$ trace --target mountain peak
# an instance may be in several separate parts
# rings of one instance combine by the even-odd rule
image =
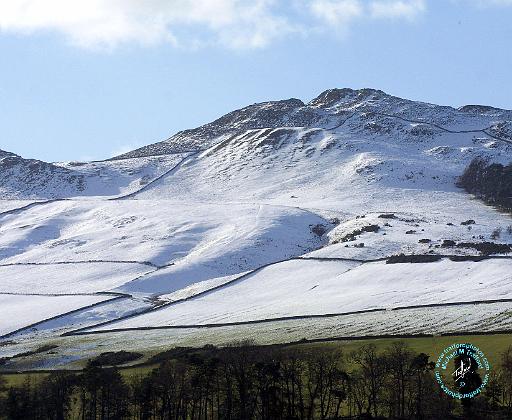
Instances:
[[[16,155],[10,152],[5,151],[0,149],[0,158],[3,158],[12,156],[16,156]]]
[[[448,106],[444,106],[401,98],[373,88],[354,89],[350,88],[335,88],[326,90],[306,104],[299,99],[293,98],[255,103],[228,113],[213,121],[199,127],[182,131],[163,141],[151,144],[113,158],[112,160],[179,153],[187,153],[205,150],[213,145],[252,130],[296,127],[320,129],[337,126],[340,122],[340,115],[346,112],[364,114],[387,114],[416,121],[432,123],[445,126],[449,129],[456,130],[459,125],[476,130],[493,125],[497,116],[503,120],[512,120],[512,113],[491,107],[476,105],[468,105],[458,109]],[[368,129],[392,130],[389,125],[396,126],[389,121],[385,121],[380,124],[366,120],[355,126],[353,130]],[[413,135],[418,132],[418,128],[412,129]],[[466,119],[455,124],[461,117]],[[355,124],[356,119],[352,119],[351,123]]]
[[[465,105],[458,108],[459,111],[475,114],[486,114],[501,113],[507,110],[505,110],[491,106],[484,105],[470,104],[469,105]]]
[[[344,88],[335,88],[333,89],[329,89],[323,92],[311,101],[310,101],[308,105],[318,107],[327,108],[341,102],[343,103],[367,100],[370,99],[379,99],[391,96],[380,90],[369,88],[358,89]]]

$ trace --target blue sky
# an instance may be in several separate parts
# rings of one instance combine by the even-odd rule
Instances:
[[[402,97],[455,106],[471,103],[481,103],[512,109],[512,24],[512,0],[143,0],[0,0],[0,148],[28,157],[50,161],[106,158],[116,153],[167,138],[178,130],[198,126],[237,108],[259,101],[295,97],[307,101],[326,89],[336,87],[374,87]]]

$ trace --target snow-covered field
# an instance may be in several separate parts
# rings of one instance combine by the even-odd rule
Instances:
[[[10,200],[0,199],[0,213],[2,213],[22,208],[35,202],[32,200]]]
[[[288,207],[251,204],[198,204],[162,200],[144,201],[123,200],[115,201],[79,200],[57,202],[33,208],[18,215],[4,216],[0,228],[0,256],[3,264],[106,261],[102,266],[96,263],[73,266],[87,278],[87,270],[105,269],[104,274],[120,270],[118,265],[106,263],[119,261],[139,262],[138,270],[155,271],[143,263],[152,264],[154,269],[166,266],[152,274],[135,280],[138,275],[131,276],[132,283],[121,290],[156,294],[169,293],[193,283],[220,276],[236,274],[272,262],[304,254],[321,246],[322,239],[310,230],[312,225],[326,222],[323,218],[310,212]],[[121,285],[119,280],[111,279],[112,287]],[[25,270],[41,270],[41,268],[26,266]],[[58,267],[64,271],[72,267]]]
[[[439,334],[449,332],[462,335],[466,332],[484,331],[489,332],[506,330],[512,328],[512,303],[494,303],[483,305],[465,305],[449,307],[398,310],[322,318],[296,319],[276,322],[209,328],[163,329],[133,331],[65,337],[45,336],[46,340],[58,346],[54,354],[45,354],[39,357],[18,360],[14,368],[7,365],[7,369],[42,369],[78,367],[83,366],[83,360],[97,356],[99,352],[123,350],[127,351],[158,352],[177,346],[203,346],[207,344],[222,346],[243,340],[250,340],[262,345],[287,342],[296,342],[305,338],[312,340],[321,340],[327,338],[346,338],[378,335]],[[15,336],[17,343],[4,348],[3,355],[11,356],[31,348],[21,337]]]
[[[380,262],[363,264],[340,261],[293,260],[265,268],[225,287],[191,300],[162,308],[137,317],[113,323],[99,328],[103,330],[160,326],[219,324],[287,317],[331,314],[422,305],[492,300],[497,299],[512,299],[512,260],[490,260],[479,262],[454,262],[447,260],[422,264],[387,264]]]
[[[41,296],[0,294],[0,336],[1,336],[32,324],[85,307],[99,303],[113,298],[110,296]]]
[[[98,263],[85,263],[32,265],[22,265],[0,266],[0,277],[2,281],[0,285],[0,293],[69,294],[85,294],[111,290],[155,269],[144,264],[128,263],[114,263],[110,262]]]
[[[35,294],[72,294],[106,292],[120,292],[150,299],[155,295],[178,293],[182,297],[210,287],[216,281],[221,282],[266,264],[303,254],[321,246],[323,241],[310,227],[325,221],[319,216],[299,209],[279,206],[248,204],[231,205],[215,204],[200,206],[164,200],[147,202],[143,201],[67,200],[37,206],[17,214],[6,215],[1,219],[0,232],[0,293]],[[132,308],[111,313],[113,319],[130,313]],[[37,310],[20,303],[19,311],[34,310],[32,316],[37,317]],[[110,319],[102,315],[96,318],[96,323]],[[21,317],[15,329],[23,327]],[[170,295],[161,299],[176,299]]]
[[[0,321],[1,331],[7,332],[84,306],[81,310],[16,334],[16,343],[0,347],[0,357],[76,330],[102,333],[59,338],[69,353],[79,340],[127,348],[164,345],[222,343],[255,336],[266,342],[344,335],[450,332],[455,329],[488,330],[508,327],[510,304],[505,302],[389,311],[396,307],[505,299],[512,299],[512,259],[456,262],[447,258],[431,263],[386,264],[381,260],[396,254],[480,255],[471,244],[486,242],[512,244],[512,217],[480,202],[456,187],[457,178],[475,156],[502,163],[512,162],[512,111],[473,106],[456,109],[400,99],[379,91],[342,89],[326,91],[307,105],[296,99],[251,105],[204,126],[179,133],[169,139],[126,154],[123,159],[103,162],[48,163],[28,160],[9,153],[0,153],[0,292],[27,296],[2,295],[2,317],[16,322]],[[281,317],[300,317],[295,320],[225,327],[107,333],[107,329],[128,329],[261,321]],[[107,299],[103,295],[87,296],[34,297],[27,294],[91,294],[100,292],[123,293],[126,299],[88,309],[91,299]],[[375,309],[379,312],[323,318],[306,317]],[[24,207],[34,199],[49,201]],[[184,301],[144,312],[180,299]],[[128,343],[137,336],[138,345]]]
[[[433,308],[430,307],[376,312],[319,318],[304,318],[243,325],[236,325],[211,328],[162,329],[158,330],[124,331],[94,335],[82,335],[80,339],[106,346],[113,345],[121,349],[164,348],[174,346],[201,346],[207,344],[224,345],[245,339],[253,340],[257,343],[264,344],[298,341],[304,338],[313,339],[344,337],[357,337],[394,334],[429,334],[502,331],[512,328],[512,302],[478,305],[474,304]],[[133,337],[136,333],[140,342],[134,342]]]

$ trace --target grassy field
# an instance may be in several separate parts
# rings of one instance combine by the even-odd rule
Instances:
[[[299,344],[299,346],[320,347],[325,348],[325,346],[339,348],[344,354],[348,354],[353,351],[366,344],[374,344],[380,352],[393,343],[401,341],[406,343],[416,353],[425,353],[430,355],[430,361],[435,361],[440,354],[444,349],[452,344],[459,343],[470,343],[480,348],[487,358],[492,367],[500,364],[500,355],[510,346],[512,346],[512,335],[508,334],[502,334],[498,335],[447,336],[416,338],[394,339],[396,338],[341,341],[328,341],[324,342]]]
[[[10,373],[2,375],[6,380],[8,386],[18,386],[22,384],[26,381],[37,382],[47,376],[47,373],[33,372],[26,372],[22,373],[15,373],[17,374]]]
[[[414,352],[418,353],[422,352],[431,356],[430,360],[435,361],[442,350],[451,345],[457,343],[470,343],[480,348],[483,352],[491,365],[491,369],[500,364],[500,354],[504,352],[509,346],[512,346],[512,335],[508,334],[493,335],[448,336],[413,338],[395,338],[352,340],[344,341],[340,340],[332,341],[327,340],[320,342],[311,343],[291,344],[290,346],[313,348],[337,348],[346,355],[364,345],[372,343],[376,345],[379,351],[382,351],[393,343],[401,341],[405,342]],[[22,373],[5,374],[5,378],[9,385],[20,385],[24,380],[37,381],[45,377],[48,373],[36,372],[24,372]],[[140,365],[126,368],[122,368],[122,374],[128,379],[135,376],[147,374],[152,369],[157,366]]]

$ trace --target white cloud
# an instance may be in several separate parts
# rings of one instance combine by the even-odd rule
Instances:
[[[83,46],[113,46],[123,41],[130,41],[135,40],[142,43],[152,43],[163,37],[172,40],[172,35],[166,31],[162,21],[157,14],[151,15],[145,8],[139,7],[132,1],[128,1],[124,4],[116,0],[88,0],[84,1],[70,0],[0,0],[0,28],[5,31],[29,33],[40,30],[52,30],[65,34],[73,43]]]
[[[263,47],[275,40],[292,33],[308,34],[322,28],[333,28],[337,31],[348,29],[353,21],[363,19],[413,19],[425,10],[425,0],[183,0],[0,0],[0,32],[31,34],[35,32],[48,31],[64,35],[72,44],[87,48],[101,48],[110,49],[126,43],[135,43],[143,45],[170,43],[178,47],[186,47],[217,44],[236,49],[256,48]],[[301,6],[297,12],[297,3]]]
[[[423,13],[426,9],[425,0],[311,0],[311,10],[316,17],[324,21],[328,25],[345,28],[353,21],[357,19],[402,19],[411,20]]]
[[[377,1],[373,1],[370,5],[370,12],[372,17],[377,18],[397,18],[414,19],[425,11],[426,7],[424,0],[412,0],[408,1],[404,0],[381,0]]]
[[[347,23],[356,18],[362,16],[364,11],[363,4],[358,0],[313,0],[311,4],[311,10],[316,17],[332,25],[337,25],[341,23]]]
[[[230,47],[263,47],[275,38],[292,30],[292,26],[285,19],[271,12],[276,0],[0,0],[0,31],[30,33],[37,31],[54,31],[65,35],[72,43],[83,47],[94,48],[98,47],[111,48],[123,43],[134,42],[141,44],[153,44],[164,42],[187,46],[204,43],[220,43]]]

